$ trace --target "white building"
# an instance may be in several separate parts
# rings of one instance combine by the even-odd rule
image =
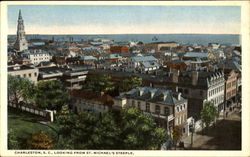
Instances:
[[[49,62],[52,58],[52,56],[47,52],[40,50],[35,50],[31,51],[26,51],[21,54],[31,60],[31,63],[35,65],[37,65],[42,62]]]

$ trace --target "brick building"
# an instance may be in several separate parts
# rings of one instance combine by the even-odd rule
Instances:
[[[129,47],[127,46],[110,46],[110,52],[113,53],[124,53],[129,52]]]

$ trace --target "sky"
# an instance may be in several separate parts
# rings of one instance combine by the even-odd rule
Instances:
[[[21,9],[24,22],[25,30],[26,34],[173,34],[177,33],[212,34],[240,34],[241,20],[241,8],[237,6],[161,6],[129,5],[131,6],[122,5],[118,6],[100,5],[8,5],[8,34],[16,34],[17,22],[19,9]]]

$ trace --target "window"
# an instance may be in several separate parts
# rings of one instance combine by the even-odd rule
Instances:
[[[170,114],[169,108],[168,107],[164,107],[164,112],[166,116],[169,116]]]
[[[37,75],[36,71],[34,74],[35,78]]]
[[[184,110],[186,107],[186,105],[184,103],[183,106]]]
[[[160,114],[160,106],[159,105],[155,105],[155,112],[156,114]]]
[[[29,73],[29,77],[31,77],[31,73]]]
[[[146,103],[146,112],[150,112],[150,103]]]
[[[26,74],[23,74],[23,77],[26,77]]]
[[[177,112],[181,111],[180,110],[178,106],[177,108]]]
[[[138,100],[137,105],[138,110],[141,110],[141,105],[139,101]]]
[[[182,112],[182,106],[181,104],[180,109]]]

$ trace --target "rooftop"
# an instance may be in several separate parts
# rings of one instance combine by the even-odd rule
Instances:
[[[149,102],[162,103],[160,104],[170,105],[174,105],[181,102],[186,101],[181,95],[181,93],[175,92],[174,91],[161,88],[145,87],[137,87],[125,93],[124,93],[117,98],[121,98],[124,97],[128,98],[144,100]]]
[[[94,92],[93,91],[83,90],[74,89],[69,92],[70,94],[70,96],[80,99],[83,99],[91,101],[103,103],[105,105],[113,105],[113,98],[110,96],[106,94]]]
[[[155,57],[151,56],[133,56],[135,57],[130,57],[133,59],[138,62],[145,61],[157,61],[157,59]]]
[[[21,65],[17,64],[13,66],[8,66],[8,70],[9,72],[14,71],[28,70],[32,69],[36,69],[36,68],[25,65]]]

